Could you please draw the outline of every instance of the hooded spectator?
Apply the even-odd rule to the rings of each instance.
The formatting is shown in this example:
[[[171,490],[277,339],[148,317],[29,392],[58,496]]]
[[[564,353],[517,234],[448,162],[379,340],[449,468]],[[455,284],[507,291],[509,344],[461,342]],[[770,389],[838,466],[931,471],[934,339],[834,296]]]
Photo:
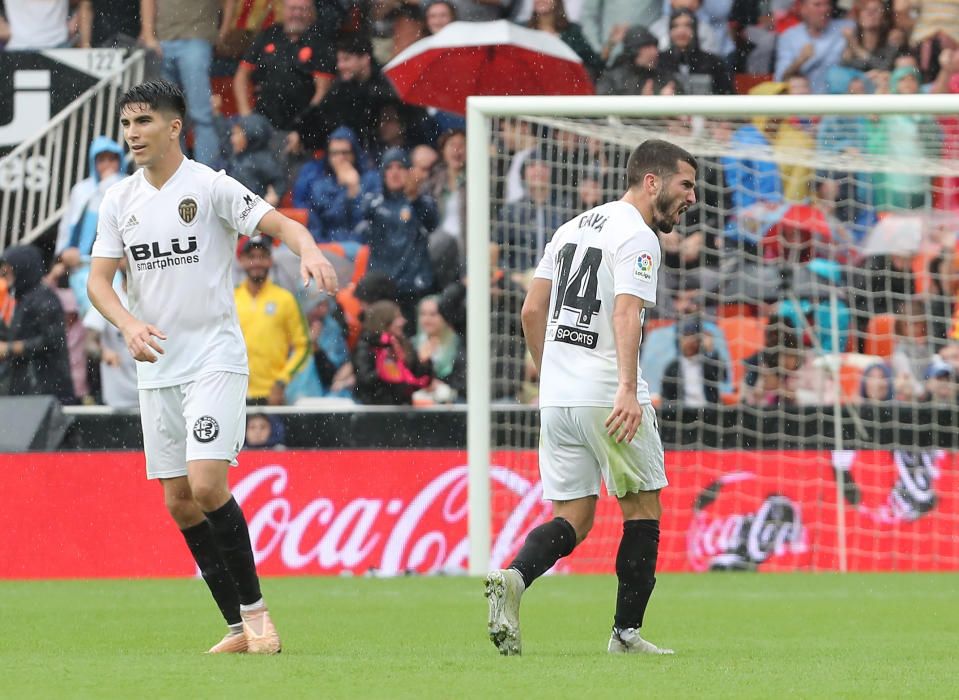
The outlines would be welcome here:
[[[672,85],[675,90],[675,75],[659,66],[659,51],[657,38],[643,26],[633,26],[626,33],[623,39],[623,51],[615,63],[602,74],[597,84],[597,95],[648,95],[661,94],[665,88]]]
[[[230,135],[231,153],[226,163],[226,172],[273,206],[278,206],[286,190],[286,177],[270,147],[273,131],[267,118],[257,113],[239,117],[232,126]]]
[[[860,384],[860,399],[866,401],[891,401],[894,397],[894,382],[891,368],[885,362],[876,362],[866,367],[863,372]]]
[[[105,136],[98,136],[92,142],[88,150],[88,177],[74,185],[71,191],[66,213],[60,221],[56,249],[59,258],[69,275],[70,286],[75,295],[81,317],[87,313],[91,306],[86,291],[92,246],[96,236],[100,203],[106,190],[125,176],[122,171],[123,151],[119,144]]]
[[[55,292],[42,283],[44,270],[41,252],[32,245],[8,247],[0,259],[0,275],[5,277],[16,303],[10,325],[0,325],[0,363],[7,363],[6,382],[5,393],[15,396],[38,395],[54,395],[63,403],[75,403],[71,377],[63,309]]]
[[[269,449],[280,450],[284,449],[285,428],[278,416],[272,416],[262,413],[252,413],[247,418],[245,447],[252,449]]]
[[[381,188],[381,177],[375,169],[368,169],[366,157],[353,130],[342,125],[331,133],[324,158],[307,163],[301,170],[293,188],[293,205],[309,211],[308,227],[317,242],[333,241],[338,242],[357,240],[355,230],[360,221],[360,202],[364,194],[376,192]]]
[[[428,249],[429,235],[437,226],[437,211],[433,199],[427,195],[416,192],[416,184],[409,175],[409,161],[406,152],[400,149],[390,149],[384,155],[381,165],[382,191],[365,194],[361,204],[360,223],[356,233],[370,247],[370,270],[386,273],[396,285],[398,302],[412,319],[417,301],[433,289],[434,277]]]

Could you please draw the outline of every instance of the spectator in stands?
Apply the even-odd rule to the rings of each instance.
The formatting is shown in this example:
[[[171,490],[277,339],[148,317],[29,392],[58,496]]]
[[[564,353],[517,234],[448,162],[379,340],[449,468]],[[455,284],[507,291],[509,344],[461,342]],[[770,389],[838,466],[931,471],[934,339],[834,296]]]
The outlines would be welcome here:
[[[780,168],[784,197],[787,201],[800,202],[807,200],[810,196],[814,172],[807,164],[813,160],[818,121],[817,117],[804,115],[788,117],[778,120],[770,120],[769,125],[779,124],[771,138],[773,147],[781,157]],[[797,74],[789,78],[780,94],[799,95],[810,95],[810,82],[806,76]]]
[[[317,242],[340,242],[357,240],[355,229],[360,222],[360,201],[364,194],[379,191],[382,181],[376,170],[367,167],[367,159],[353,130],[348,127],[339,127],[331,133],[327,146],[325,158],[309,162],[301,170],[293,187],[293,205],[309,211],[308,227]]]
[[[427,0],[424,4],[424,14],[428,33],[431,35],[435,34],[452,22],[457,20],[455,7],[452,0]]]
[[[722,55],[722,40],[724,32],[717,37],[709,23],[702,23],[698,22],[701,5],[700,0],[665,0],[663,14],[647,28],[658,38],[660,51],[665,51],[669,49],[671,42],[670,35],[672,15],[679,10],[687,10],[693,13],[697,21],[693,27],[693,41],[699,49],[710,54]]]
[[[673,10],[669,18],[668,35],[668,48],[659,55],[659,65],[661,69],[676,76],[686,94],[729,94],[733,92],[732,79],[727,66],[721,58],[700,49],[697,40],[697,18],[695,13],[688,9]]]
[[[937,61],[936,53],[944,49],[959,49],[959,3],[955,0],[917,0],[915,4],[918,14],[916,24],[909,38],[910,45],[917,47],[921,69],[926,76],[934,72]]]
[[[457,19],[462,21],[479,22],[494,21],[508,16],[511,0],[452,0],[455,10]]]
[[[861,337],[865,335],[869,319],[877,314],[892,313],[903,304],[913,299],[917,293],[916,282],[912,268],[912,261],[915,253],[906,243],[901,250],[894,250],[884,254],[872,255],[853,270],[851,293],[853,297],[858,329]]]
[[[65,335],[73,393],[78,402],[86,403],[90,401],[90,391],[87,376],[86,335],[76,298],[71,289],[62,287],[53,287],[54,291],[60,301],[64,316]]]
[[[634,26],[627,31],[622,42],[623,50],[612,66],[606,69],[597,82],[597,95],[652,95],[661,93],[671,85],[675,88],[675,75],[659,65],[658,39],[642,26]]]
[[[903,400],[921,399],[925,393],[923,378],[926,370],[933,358],[928,344],[926,310],[922,299],[912,298],[897,305],[895,324],[895,339],[892,356],[890,362],[895,378],[897,396]]]
[[[597,162],[583,166],[576,180],[576,190],[574,195],[570,200],[566,218],[569,219],[583,212],[605,203],[608,199],[604,191],[604,185],[606,178],[602,168]]]
[[[247,348],[250,370],[247,399],[250,404],[284,405],[286,387],[309,356],[308,338],[302,314],[294,296],[271,281],[268,276],[272,265],[272,239],[258,236],[247,239],[241,250],[241,261],[247,279],[235,289],[235,297],[240,326]]]
[[[681,273],[698,269],[702,266],[714,266],[718,265],[717,243],[715,234],[702,220],[702,208],[695,206],[685,214],[681,229],[677,227],[669,234],[658,233],[663,253],[662,262],[663,272]]]
[[[394,99],[394,93],[391,85],[381,74],[372,57],[372,48],[368,37],[357,35],[344,35],[336,43],[336,77],[329,91],[319,104],[305,111],[297,121],[295,129],[304,146],[310,150],[323,146],[327,140],[331,129],[336,126],[348,126],[353,130],[364,150],[374,153],[377,149],[377,127],[383,104]]]
[[[856,0],[849,15],[856,24],[843,30],[847,45],[842,54],[842,66],[865,72],[874,70],[891,71],[898,48],[888,41],[892,24],[891,15],[883,0]]]
[[[678,356],[666,367],[663,375],[662,396],[664,401],[676,402],[690,408],[699,408],[718,405],[720,401],[720,386],[725,380],[725,366],[712,347],[712,335],[703,332],[702,321],[694,316],[679,323],[677,337]]]
[[[0,6],[0,43],[7,34],[5,51],[37,51],[45,49],[66,48],[70,46],[68,23],[69,7],[69,0],[52,0],[38,1],[6,0],[5,9]]]
[[[778,41],[774,74],[777,81],[786,81],[794,75],[800,74],[808,76],[813,93],[825,93],[825,72],[832,66],[839,65],[846,47],[846,34],[848,30],[854,30],[855,24],[846,19],[831,19],[832,9],[830,0],[800,0],[801,23],[783,32]]]
[[[66,212],[60,221],[56,246],[56,251],[69,277],[70,287],[74,292],[81,319],[91,308],[86,291],[86,284],[89,271],[91,249],[96,236],[100,203],[106,190],[125,176],[121,171],[123,151],[119,144],[104,136],[98,136],[92,142],[88,150],[89,177],[77,183],[71,190]]]
[[[79,30],[78,48],[133,48],[141,31],[140,20],[140,0],[80,0],[77,15]]]
[[[432,364],[428,357],[419,356],[404,333],[406,322],[398,304],[388,301],[373,303],[364,314],[363,331],[353,356],[356,375],[355,397],[360,403],[379,405],[411,405],[413,393],[429,386],[433,378]]]
[[[418,4],[410,4],[404,3],[399,5],[390,12],[387,18],[391,25],[392,49],[390,55],[391,59],[417,41],[429,35],[424,14]]]
[[[894,382],[891,368],[884,362],[876,362],[866,367],[862,374],[860,385],[860,391],[857,403],[868,402],[884,402],[894,400]]]
[[[941,363],[950,367],[957,376],[959,376],[959,342],[951,341],[939,349],[933,361],[935,363]]]
[[[955,312],[959,307],[955,307],[956,294],[959,290],[959,276],[954,268],[955,233],[944,227],[939,232],[941,252],[930,260],[927,267],[928,280],[927,295],[927,302],[930,336],[933,347],[938,351],[943,350],[948,341],[950,326]]]
[[[438,143],[440,160],[434,167],[428,183],[428,190],[437,204],[439,220],[437,234],[441,232],[453,240],[458,250],[458,260],[461,265],[465,257],[466,235],[466,143],[465,132],[461,130],[451,130],[441,136]]]
[[[315,24],[316,14],[313,0],[283,0],[283,22],[274,24],[258,34],[237,67],[232,83],[238,111],[242,115],[249,115],[254,110],[268,118],[273,127],[284,132],[290,131],[300,114],[309,107],[319,104],[333,84],[335,65],[330,28]],[[255,106],[251,106],[249,99],[251,81],[255,95]]]
[[[532,15],[527,24],[529,28],[540,30],[558,37],[574,51],[594,78],[600,74],[604,66],[604,62],[593,49],[589,42],[584,36],[579,25],[570,21],[566,13],[564,0],[534,0]]]
[[[366,193],[362,199],[358,235],[370,248],[370,270],[386,273],[396,285],[398,304],[412,319],[418,300],[433,290],[434,276],[428,250],[429,235],[437,226],[436,205],[430,196],[418,193],[409,173],[409,161],[406,152],[392,148],[384,154],[381,165],[382,191]]]
[[[430,295],[421,300],[418,309],[418,332],[412,342],[420,358],[428,357],[432,364],[434,379],[428,389],[433,401],[437,403],[446,403],[465,396],[466,384],[465,347],[461,337],[456,334],[440,314],[438,297]]]
[[[952,367],[942,362],[934,361],[929,366],[925,373],[925,381],[924,385],[925,395],[928,401],[938,404],[955,405],[959,396],[956,372]]]
[[[219,139],[215,126],[211,99],[212,93],[210,78],[214,47],[219,38],[225,37],[233,22],[235,6],[234,0],[141,0],[141,44],[161,58],[161,71],[164,78],[179,85],[182,89],[186,100],[187,116],[192,126],[194,138],[193,159],[201,163],[213,166],[219,153]],[[218,28],[215,20],[223,14]]]
[[[861,239],[872,218],[870,205],[871,187],[870,175],[842,170],[822,170],[817,173],[818,179],[835,182],[838,189],[836,215],[839,220],[850,227],[856,239]],[[866,152],[870,126],[866,115],[826,115],[820,120],[816,135],[816,148],[819,153],[854,158]],[[864,73],[850,68],[837,66],[829,69],[826,76],[827,92],[831,94],[864,94],[873,92],[874,86]]]
[[[773,160],[765,160],[755,157],[744,157],[733,155],[740,151],[752,151],[771,147],[771,141],[776,135],[782,120],[778,117],[757,117],[737,128],[729,138],[729,143],[720,159],[726,189],[731,192],[731,214],[736,215],[757,202],[777,203],[783,200],[783,184],[778,165]],[[784,88],[783,84],[767,82],[755,86],[749,91],[749,95],[781,94]],[[744,233],[739,230],[734,215],[727,219],[726,231],[734,239],[742,238]],[[727,124],[720,122],[714,126],[714,136],[719,143],[725,141]]]
[[[522,173],[525,189],[525,197],[519,201],[507,203],[501,210],[497,219],[494,240],[501,245],[505,268],[521,272],[535,268],[542,256],[546,246],[556,229],[565,222],[566,210],[558,201],[550,180],[551,173],[549,164],[538,151],[528,155],[523,164]]]
[[[269,449],[280,450],[285,449],[283,442],[285,438],[285,430],[282,422],[278,416],[269,416],[263,413],[250,413],[247,418],[245,441],[244,446],[251,449]]]
[[[88,330],[87,339],[88,355],[93,359],[99,359],[101,399],[103,404],[115,409],[124,410],[139,408],[139,400],[137,382],[136,361],[129,352],[122,334],[117,327],[110,323],[92,306],[83,319],[83,325]],[[128,308],[125,258],[121,258],[119,273],[120,280],[114,286],[124,307]]]
[[[662,0],[584,0],[580,20],[583,33],[595,52],[599,53],[603,62],[607,65],[616,60],[621,51],[626,51],[625,40],[630,27],[649,27],[662,13]]]
[[[869,122],[868,150],[871,155],[887,158],[901,164],[913,163],[920,159],[938,157],[942,135],[935,118],[927,114],[890,114]],[[924,207],[930,196],[930,176],[895,170],[889,172],[877,173],[873,178],[875,203],[877,208],[887,210],[910,210]],[[920,74],[916,68],[903,67],[895,69],[890,76],[890,89],[893,94],[906,95],[918,94],[920,85]]]
[[[14,396],[39,395],[54,395],[63,404],[73,404],[76,400],[72,385],[63,309],[55,292],[43,283],[43,262],[40,250],[30,244],[7,248],[0,256],[0,277],[4,277],[16,303],[10,323],[0,325],[0,364],[8,365],[6,371],[0,373],[7,381],[3,393]]]
[[[415,184],[419,193],[429,192],[431,185],[431,177],[436,166],[439,161],[439,155],[435,149],[426,144],[421,144],[412,149],[410,153],[410,177]]]
[[[267,118],[256,112],[239,117],[233,124],[230,133],[231,154],[227,160],[225,168],[228,174],[273,206],[277,207],[286,191],[286,176],[270,146],[273,130]]]
[[[315,370],[322,387],[322,396],[350,398],[355,382],[354,369],[351,360],[346,337],[346,322],[335,301],[326,294],[321,294],[313,303],[306,313]]]
[[[766,400],[762,378],[765,373],[792,366],[798,366],[793,357],[801,353],[800,338],[792,321],[784,316],[775,314],[768,317],[764,333],[763,347],[743,360],[744,371],[740,395],[740,400],[749,405],[763,405]]]

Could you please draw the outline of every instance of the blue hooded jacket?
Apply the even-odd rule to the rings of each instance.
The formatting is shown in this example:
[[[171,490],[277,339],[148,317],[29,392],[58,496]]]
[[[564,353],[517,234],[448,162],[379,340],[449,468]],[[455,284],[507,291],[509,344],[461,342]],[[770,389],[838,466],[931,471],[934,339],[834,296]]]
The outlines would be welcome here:
[[[89,176],[75,185],[71,191],[67,211],[61,221],[57,246],[57,253],[68,247],[77,247],[83,256],[89,256],[96,234],[99,205],[106,188],[124,177],[122,169],[124,153],[120,145],[106,136],[98,136],[92,141],[88,150],[88,168]],[[117,175],[102,183],[95,166],[96,158],[103,153],[113,153],[120,159],[121,169]]]
[[[346,187],[339,184],[327,158],[312,161],[303,166],[296,180],[293,190],[293,205],[309,211],[308,227],[317,242],[359,241],[355,230],[360,221],[360,202],[365,194],[381,190],[381,179],[377,171],[368,167],[367,158],[353,130],[341,125],[330,134],[329,140],[343,140],[351,142],[354,155],[354,164],[360,176],[360,191],[357,197],[350,199]]]
[[[404,297],[420,297],[432,291],[434,280],[433,271],[428,251],[428,237],[438,224],[437,208],[432,198],[422,194],[412,202],[403,191],[387,192],[384,185],[381,192],[372,192],[364,195],[361,206],[361,222],[356,231],[370,247],[370,270],[385,273],[395,283],[398,294]],[[392,147],[384,154],[381,166],[381,173],[394,161],[409,166],[408,156],[404,150]]]

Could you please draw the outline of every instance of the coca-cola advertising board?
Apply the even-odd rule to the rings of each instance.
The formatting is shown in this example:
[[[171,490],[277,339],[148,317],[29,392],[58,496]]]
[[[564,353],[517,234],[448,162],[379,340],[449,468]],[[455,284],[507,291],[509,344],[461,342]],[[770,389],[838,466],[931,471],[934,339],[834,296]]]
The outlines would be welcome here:
[[[659,571],[752,570],[835,570],[839,565],[836,474],[842,475],[848,563],[851,570],[959,570],[959,489],[956,454],[941,452],[717,452],[691,451],[666,454],[670,487],[664,490]],[[463,451],[327,451],[245,452],[231,475],[232,490],[247,515],[260,572],[269,575],[445,573],[465,572],[468,565],[466,460]],[[5,477],[0,499],[0,578],[195,576],[194,564],[163,506],[160,485],[145,480],[142,454],[133,452],[0,454]],[[493,511],[492,566],[508,564],[530,529],[550,516],[536,474],[535,452],[494,452],[491,474]],[[612,573],[621,528],[616,501],[601,498],[592,535],[556,571]]]

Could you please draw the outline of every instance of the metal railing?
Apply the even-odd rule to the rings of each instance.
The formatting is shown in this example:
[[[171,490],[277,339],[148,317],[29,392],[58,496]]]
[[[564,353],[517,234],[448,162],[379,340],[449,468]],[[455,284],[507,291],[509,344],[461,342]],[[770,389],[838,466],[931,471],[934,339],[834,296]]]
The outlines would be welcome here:
[[[115,105],[120,95],[144,78],[145,52],[137,49],[114,72],[106,76],[57,114],[38,135],[21,143],[0,160],[0,180],[4,185],[0,190],[0,253],[7,246],[30,242],[43,234],[64,215],[71,190],[76,183],[88,176],[87,151],[90,143],[96,136],[105,135],[121,143],[120,127],[115,115]]]

